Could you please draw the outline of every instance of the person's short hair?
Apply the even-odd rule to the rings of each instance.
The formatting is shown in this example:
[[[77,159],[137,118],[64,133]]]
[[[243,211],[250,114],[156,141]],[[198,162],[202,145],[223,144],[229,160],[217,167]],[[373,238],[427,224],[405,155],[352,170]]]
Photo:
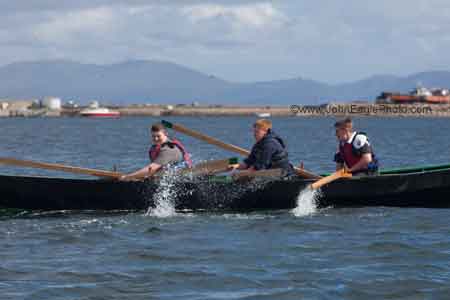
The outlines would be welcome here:
[[[353,129],[353,125],[352,121],[350,117],[347,117],[347,118],[337,121],[334,126],[337,129],[342,129],[351,130]]]
[[[165,126],[161,123],[156,123],[151,126],[151,132],[158,132],[162,131],[166,132]]]
[[[259,129],[267,130],[272,128],[272,122],[270,120],[266,119],[259,119],[254,123],[254,127],[261,128]]]

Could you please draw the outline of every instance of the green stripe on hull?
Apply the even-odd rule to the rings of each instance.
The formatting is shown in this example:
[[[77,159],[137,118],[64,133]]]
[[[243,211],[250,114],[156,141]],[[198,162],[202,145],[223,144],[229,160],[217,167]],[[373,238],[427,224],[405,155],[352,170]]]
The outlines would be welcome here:
[[[450,170],[450,164],[446,164],[442,165],[435,165],[427,166],[413,167],[397,168],[381,170],[379,175],[400,174],[406,174],[410,173],[427,172],[445,170]],[[324,173],[326,174],[321,174],[321,176],[325,177],[330,175],[332,173]]]
[[[444,164],[446,165],[441,165],[425,166],[417,167],[399,168],[393,169],[381,170],[380,174],[396,174],[409,173],[426,172],[431,171],[446,170],[450,169],[450,164]]]

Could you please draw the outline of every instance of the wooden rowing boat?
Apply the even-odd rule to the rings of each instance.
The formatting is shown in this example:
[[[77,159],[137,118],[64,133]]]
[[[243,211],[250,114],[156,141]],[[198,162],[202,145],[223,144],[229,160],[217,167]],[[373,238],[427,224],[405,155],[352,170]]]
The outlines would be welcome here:
[[[164,185],[159,181],[122,182],[114,180],[96,179],[73,179],[42,177],[0,175],[0,207],[36,210],[109,210],[123,209],[128,210],[141,210],[155,205],[155,201],[167,194],[164,189],[170,189],[170,199],[165,199],[172,202],[177,209],[202,210],[237,210],[290,209],[296,206],[300,192],[313,183],[313,179],[292,178],[287,180],[269,178],[263,179],[234,180],[224,176],[206,176],[194,179],[188,177],[175,180],[165,179]],[[317,200],[318,207],[384,206],[450,208],[450,165],[435,166],[385,171],[376,176],[344,178],[332,182],[322,187]]]

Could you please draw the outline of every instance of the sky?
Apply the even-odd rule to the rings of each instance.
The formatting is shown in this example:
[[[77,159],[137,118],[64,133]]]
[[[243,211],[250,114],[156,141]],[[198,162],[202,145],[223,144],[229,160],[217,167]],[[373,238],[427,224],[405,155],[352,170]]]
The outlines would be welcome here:
[[[169,61],[234,82],[246,82],[276,80],[301,77],[329,83],[344,83],[380,74],[387,74],[403,76],[417,72],[433,70],[449,70],[450,60],[450,0],[381,0],[373,1],[351,0],[300,0],[256,1],[222,0],[215,1],[175,0],[158,1],[144,0],[115,1],[109,0],[15,0],[0,0],[0,65],[5,65],[13,62],[62,59],[86,63],[109,64],[138,59]]]

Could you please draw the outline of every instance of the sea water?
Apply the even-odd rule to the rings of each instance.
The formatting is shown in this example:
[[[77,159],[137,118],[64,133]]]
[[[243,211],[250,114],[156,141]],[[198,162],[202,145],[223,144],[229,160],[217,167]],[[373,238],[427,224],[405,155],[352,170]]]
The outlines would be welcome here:
[[[374,207],[364,208],[317,208],[314,204],[314,193],[307,190],[299,194],[297,207],[293,210],[268,211],[243,213],[180,212],[173,209],[170,182],[160,189],[158,205],[153,209],[136,212],[120,211],[109,212],[87,211],[31,212],[0,210],[0,299],[278,299],[447,299],[450,292],[450,210],[440,209]],[[148,163],[147,151],[149,146],[148,126],[159,119],[153,118],[85,119],[77,118],[33,119],[7,119],[0,119],[2,134],[0,142],[1,156],[27,159],[109,170],[115,167],[122,172],[132,172]],[[450,123],[447,119],[375,118],[355,118],[356,129],[366,131],[384,168],[448,163],[450,155]],[[303,161],[306,169],[318,173],[334,171],[333,157],[336,146],[332,118],[293,118],[273,118],[274,130],[284,138],[288,146],[290,158],[296,165]],[[249,150],[253,142],[251,125],[254,117],[187,117],[168,119]],[[228,158],[236,155],[176,133],[193,153],[196,161]],[[1,166],[1,173],[79,177],[63,173]]]

